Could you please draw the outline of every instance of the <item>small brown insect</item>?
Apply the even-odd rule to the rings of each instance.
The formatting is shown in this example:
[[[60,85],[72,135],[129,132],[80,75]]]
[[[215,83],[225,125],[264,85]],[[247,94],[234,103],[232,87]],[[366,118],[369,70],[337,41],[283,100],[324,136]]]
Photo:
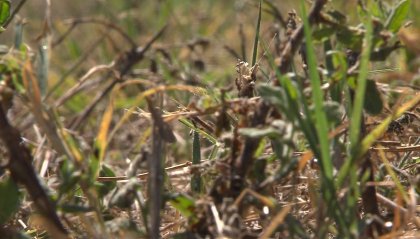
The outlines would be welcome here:
[[[256,64],[252,67],[250,68],[248,63],[243,61],[238,60],[236,67],[237,73],[238,71],[238,76],[235,81],[238,91],[238,97],[245,97],[250,98],[254,96],[254,90],[258,68],[258,64]]]

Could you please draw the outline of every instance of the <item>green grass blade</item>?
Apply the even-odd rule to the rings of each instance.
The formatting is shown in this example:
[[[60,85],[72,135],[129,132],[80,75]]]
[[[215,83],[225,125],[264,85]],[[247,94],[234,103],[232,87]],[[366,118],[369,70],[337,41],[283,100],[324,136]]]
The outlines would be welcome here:
[[[305,37],[306,39],[307,57],[309,72],[309,76],[311,80],[313,101],[315,104],[315,108],[316,128],[318,135],[318,139],[320,144],[321,162],[321,167],[325,177],[329,180],[332,180],[333,176],[333,168],[332,164],[329,150],[328,127],[328,122],[326,114],[324,110],[323,99],[323,93],[321,87],[321,82],[317,68],[317,62],[316,58],[312,39],[310,26],[307,17],[303,17]],[[303,1],[301,1],[302,16],[307,16],[305,7]]]
[[[350,151],[349,160],[347,160],[341,169],[339,174],[337,184],[339,188],[341,186],[345,178],[348,174],[353,164],[354,164],[358,157],[360,149],[360,128],[362,120],[362,116],[366,86],[368,71],[369,59],[371,51],[373,31],[372,23],[369,16],[367,21],[365,25],[366,29],[363,48],[360,63],[360,67],[359,74],[357,80],[357,84],[355,92],[355,96],[350,121],[350,131],[349,135],[350,141]]]
[[[259,13],[256,28],[255,38],[254,40],[253,51],[252,64],[250,65],[254,66],[256,63],[257,55],[258,51],[259,35],[260,31],[261,15],[261,0],[259,2]]]
[[[198,132],[194,130],[193,137],[192,157],[192,164],[196,166],[200,164],[201,160],[201,152],[200,137]],[[200,175],[198,170],[194,171],[192,176],[191,179],[191,191],[195,193],[199,193],[201,192],[202,184],[202,179]]]
[[[355,92],[355,98],[353,104],[353,108],[351,117],[350,122],[350,142],[352,146],[352,151],[358,147],[357,143],[359,142],[360,134],[360,125],[361,127],[363,109],[366,87],[368,72],[369,58],[371,50],[372,42],[372,35],[373,33],[372,24],[369,17],[366,24],[366,31],[365,35],[364,44],[361,57],[359,74],[357,80],[357,84]]]
[[[330,152],[330,144],[328,136],[329,126],[329,122],[324,107],[324,102],[323,92],[321,88],[321,80],[317,68],[317,61],[313,44],[311,28],[308,20],[304,2],[305,1],[301,0],[301,11],[303,18],[304,29],[306,44],[308,69],[312,88],[312,100],[315,105],[315,127],[317,134],[319,149],[318,157],[319,157],[321,172],[321,194],[329,207],[328,212],[335,221],[340,236],[347,237],[350,235],[348,226],[347,228],[346,218],[343,218],[343,214],[336,197],[336,192],[333,177],[333,167]],[[313,149],[316,150],[316,145]]]
[[[194,124],[187,120],[188,119],[182,118],[178,120],[180,122],[189,128],[199,133],[204,137],[208,139],[211,143],[217,146],[221,145],[220,144],[217,139],[217,138],[213,136],[205,131],[200,129],[200,128],[194,126]]]

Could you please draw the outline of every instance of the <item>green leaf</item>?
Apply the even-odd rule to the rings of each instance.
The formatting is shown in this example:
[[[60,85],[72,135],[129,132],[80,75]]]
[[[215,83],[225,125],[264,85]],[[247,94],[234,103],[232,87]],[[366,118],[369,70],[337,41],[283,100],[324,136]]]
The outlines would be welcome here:
[[[3,26],[6,21],[7,21],[10,16],[10,1],[8,0],[0,0],[0,25]]]
[[[18,208],[20,204],[20,194],[18,188],[18,187],[15,183],[11,178],[9,178],[0,182],[0,196],[1,194],[0,203],[0,225],[6,223],[9,218],[15,213]]]
[[[385,20],[386,16],[386,12],[384,8],[384,3],[381,1],[368,1],[368,5],[367,7],[372,15],[373,16],[382,20]]]
[[[195,215],[195,204],[194,199],[186,195],[182,194],[171,194],[173,195],[169,195],[169,201],[171,205],[175,208],[184,216],[190,219],[193,219]]]
[[[284,89],[279,87],[271,86],[263,84],[264,85],[258,85],[258,91],[262,98],[266,101],[272,104],[280,110],[284,110],[284,107],[286,103],[287,105],[287,100]]]
[[[321,42],[327,40],[335,33],[335,29],[331,27],[321,27],[313,32],[313,36],[314,40],[320,41]]]
[[[59,195],[63,195],[67,193],[68,192],[73,191],[76,185],[79,181],[81,177],[81,173],[75,168],[73,164],[70,163],[70,160],[63,160],[59,170],[60,185],[59,188]]]
[[[239,129],[239,134],[251,138],[261,138],[266,136],[272,138],[278,137],[280,136],[280,132],[279,132],[275,129],[271,127],[267,127],[269,128],[260,129],[256,128],[243,128]]]
[[[197,127],[191,122],[189,120],[182,118],[180,118],[179,121],[180,122],[189,128],[197,132],[207,139],[213,144],[217,146],[219,146],[220,145],[216,137]]]
[[[344,181],[344,180],[355,166],[355,162],[359,156],[358,157],[358,152],[360,152],[360,129],[362,118],[362,113],[364,104],[367,81],[368,72],[369,64],[369,59],[371,51],[373,32],[373,24],[369,15],[365,21],[366,33],[365,32],[364,46],[362,52],[360,63],[360,68],[356,83],[355,95],[354,102],[352,108],[350,120],[350,131],[349,135],[351,148],[349,152],[349,159],[345,161],[344,165],[342,167],[339,172],[337,184],[340,187]]]
[[[303,18],[304,26],[304,31],[306,40],[307,56],[309,72],[309,78],[311,79],[312,93],[312,98],[315,105],[315,116],[316,120],[315,124],[319,142],[321,155],[315,155],[320,158],[321,164],[321,169],[323,176],[327,181],[331,181],[333,177],[333,169],[332,164],[330,158],[328,132],[328,123],[327,116],[324,110],[324,104],[323,93],[321,87],[321,80],[317,68],[317,61],[314,46],[312,41],[311,28],[308,21],[307,17]],[[304,6],[303,1],[301,1],[302,14],[306,16],[306,10]]]
[[[397,32],[402,25],[407,16],[410,9],[411,4],[411,0],[402,0],[404,1],[400,1],[398,5],[394,8],[393,9],[387,20],[385,24],[385,27],[392,32]]]
[[[366,92],[364,104],[364,108],[368,113],[372,115],[376,115],[381,113],[383,108],[383,103],[380,94],[379,90],[377,88],[375,81],[371,80],[367,80],[366,88]]]
[[[198,132],[194,130],[193,137],[193,154],[192,165],[196,165],[200,164],[201,160],[201,152],[200,137]],[[199,193],[202,191],[202,179],[200,174],[199,171],[194,171],[191,180],[191,188],[192,192]]]
[[[261,11],[262,7],[261,4],[261,0],[259,2],[259,13],[256,27],[256,31],[255,36],[253,50],[252,65],[253,67],[256,63],[256,61],[258,49],[259,35],[260,31],[261,15]]]
[[[366,89],[368,72],[369,66],[369,59],[371,51],[372,42],[373,34],[373,24],[369,15],[365,21],[366,31],[360,63],[360,68],[356,83],[355,98],[353,103],[354,103],[351,115],[350,124],[350,141],[352,146],[352,150],[356,150],[358,146],[360,133],[360,127],[362,119],[362,115],[364,102]]]

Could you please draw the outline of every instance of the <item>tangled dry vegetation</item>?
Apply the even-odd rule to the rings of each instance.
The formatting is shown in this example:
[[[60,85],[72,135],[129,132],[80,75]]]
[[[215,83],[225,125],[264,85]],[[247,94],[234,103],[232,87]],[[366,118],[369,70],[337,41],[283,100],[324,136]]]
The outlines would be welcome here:
[[[0,238],[420,238],[420,216],[419,201],[420,186],[420,51],[419,4],[415,1],[336,1],[316,0],[293,5],[296,10],[284,11],[283,1],[158,1],[146,4],[135,1],[92,1],[84,6],[97,10],[96,14],[59,21],[51,15],[68,13],[56,11],[47,0],[41,32],[27,40],[23,33],[34,31],[35,22],[24,18],[26,0],[13,2],[0,0],[0,22],[11,40],[1,47],[0,72],[0,136],[1,140],[0,191]],[[236,17],[229,16],[226,5],[235,6]],[[347,7],[346,11],[335,10],[339,5]]]

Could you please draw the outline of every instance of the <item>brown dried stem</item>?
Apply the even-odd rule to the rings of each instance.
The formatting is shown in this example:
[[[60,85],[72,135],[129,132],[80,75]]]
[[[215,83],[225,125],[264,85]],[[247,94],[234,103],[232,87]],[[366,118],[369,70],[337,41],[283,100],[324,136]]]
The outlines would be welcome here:
[[[118,58],[115,62],[115,70],[119,73],[119,77],[117,77],[103,90],[99,93],[91,103],[91,104],[87,106],[80,116],[72,123],[71,128],[75,129],[79,128],[81,124],[85,121],[93,110],[96,105],[113,89],[115,85],[121,81],[126,74],[128,74],[132,67],[144,58],[145,53],[150,49],[152,45],[157,39],[161,37],[165,30],[167,26],[166,25],[160,29],[144,47],[136,47],[127,52]],[[105,76],[104,80],[111,76],[112,72],[111,72]]]
[[[67,231],[64,227],[55,211],[55,205],[51,201],[44,190],[39,181],[35,171],[32,165],[32,157],[29,151],[21,142],[21,137],[19,131],[9,124],[5,113],[2,107],[0,107],[0,137],[8,149],[9,155],[9,160],[6,168],[9,170],[14,181],[23,184],[33,201],[36,207],[44,217],[47,223],[46,228],[51,236],[55,238],[67,238]]]

